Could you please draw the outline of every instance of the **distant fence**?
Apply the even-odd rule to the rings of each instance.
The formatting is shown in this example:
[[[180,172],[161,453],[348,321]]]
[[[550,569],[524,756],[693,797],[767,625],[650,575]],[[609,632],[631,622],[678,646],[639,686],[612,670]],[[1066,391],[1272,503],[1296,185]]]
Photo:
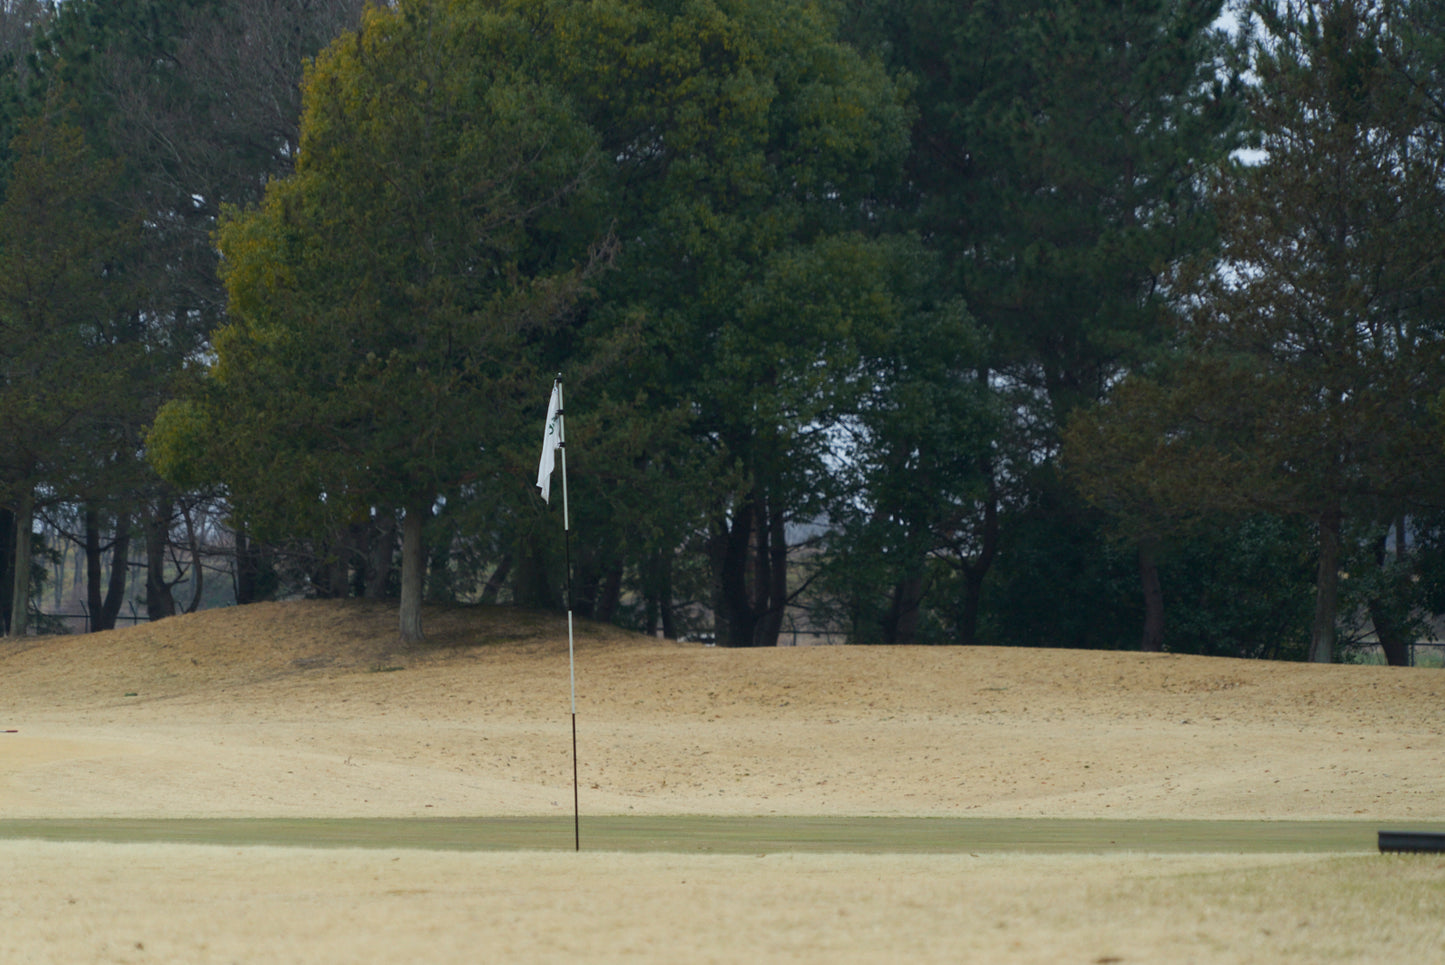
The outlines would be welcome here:
[[[1419,642],[1410,644],[1409,653],[1409,666],[1423,666],[1438,667],[1445,666],[1445,643],[1439,642]],[[1422,663],[1421,657],[1425,658]]]
[[[69,633],[89,633],[92,628],[92,619],[88,607],[81,603],[82,612],[78,613],[59,612],[47,613],[42,610],[40,616],[46,621],[63,621]],[[150,622],[147,614],[138,611],[133,601],[128,604],[129,613],[123,612],[117,614],[116,625],[128,624],[134,625],[140,622]]]
[[[778,646],[822,646],[841,645],[847,642],[847,635],[841,632],[824,629],[817,629],[794,626],[786,628],[780,632]]]

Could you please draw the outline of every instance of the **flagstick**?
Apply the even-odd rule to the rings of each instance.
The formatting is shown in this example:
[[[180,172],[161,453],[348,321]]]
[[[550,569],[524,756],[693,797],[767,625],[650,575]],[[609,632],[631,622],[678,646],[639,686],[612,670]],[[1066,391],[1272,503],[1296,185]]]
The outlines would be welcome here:
[[[564,512],[564,558],[566,570],[566,585],[569,656],[569,673],[571,692],[571,712],[574,785],[574,849],[580,853],[580,814],[576,726],[576,702],[575,669],[572,600],[572,574],[570,560],[570,522],[567,484],[565,430],[565,406],[562,393],[562,381],[559,373],[557,379],[558,405],[558,446],[561,456],[562,480]]]

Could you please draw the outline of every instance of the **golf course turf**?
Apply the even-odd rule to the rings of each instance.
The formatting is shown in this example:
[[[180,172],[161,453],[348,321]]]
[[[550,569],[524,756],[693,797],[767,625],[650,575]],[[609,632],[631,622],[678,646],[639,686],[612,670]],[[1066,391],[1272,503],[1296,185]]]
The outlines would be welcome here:
[[[1314,965],[1445,961],[1438,910],[1445,898],[1445,855],[1379,853],[1383,832],[1445,833],[1445,673],[1421,668],[1319,666],[1183,656],[1011,648],[784,648],[744,652],[655,640],[584,621],[577,636],[581,854],[574,854],[567,632],[555,615],[486,607],[429,609],[426,647],[397,648],[394,610],[364,601],[303,601],[207,611],[109,633],[0,643],[0,962],[244,962],[653,963],[699,962],[1035,965],[1111,962]]]
[[[774,853],[934,854],[1000,852],[1049,854],[1138,852],[1161,853],[1348,853],[1375,850],[1378,823],[1357,821],[1241,821],[843,817],[599,816],[583,820],[583,848],[588,851],[733,854]],[[485,818],[173,819],[0,820],[0,839],[119,843],[180,843],[225,846],[348,847],[467,851],[572,850],[571,817],[505,817]],[[1445,822],[1411,826],[1420,831],[1445,831]]]

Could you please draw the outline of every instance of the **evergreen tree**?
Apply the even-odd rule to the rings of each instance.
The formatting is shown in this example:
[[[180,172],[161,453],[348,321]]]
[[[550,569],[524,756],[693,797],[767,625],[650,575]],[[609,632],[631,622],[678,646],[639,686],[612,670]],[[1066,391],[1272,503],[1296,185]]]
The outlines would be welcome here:
[[[113,203],[143,226],[142,243],[131,250],[126,271],[141,292],[134,338],[143,345],[147,366],[133,370],[131,380],[117,387],[114,409],[131,413],[133,420],[116,451],[107,454],[108,482],[92,486],[78,516],[85,521],[83,536],[76,534],[87,554],[94,628],[106,629],[123,593],[132,536],[145,542],[147,614],[154,620],[177,611],[172,589],[179,577],[167,564],[178,508],[187,498],[156,479],[139,457],[141,432],[170,393],[183,366],[208,351],[210,335],[225,315],[225,303],[212,236],[222,204],[255,202],[268,178],[289,171],[296,151],[302,68],[311,55],[343,29],[356,23],[365,0],[66,0],[39,34],[28,111],[43,103],[63,104],[68,121],[81,129],[96,152],[118,165]],[[100,550],[109,542],[118,562],[103,588]]]
[[[207,451],[243,517],[261,525],[331,529],[372,512],[402,513],[401,636],[408,643],[422,639],[423,527],[439,498],[456,496],[467,478],[495,461],[520,430],[520,413],[540,379],[534,347],[577,299],[585,273],[600,262],[605,223],[589,236],[588,173],[600,163],[594,135],[556,88],[532,78],[525,50],[514,43],[525,22],[519,14],[500,17],[478,4],[416,2],[368,12],[361,31],[326,50],[308,77],[296,174],[270,185],[261,207],[230,217],[220,234],[232,320],[215,338],[217,358],[197,412],[190,406],[177,406],[157,428],[159,438],[200,422],[212,435]]]
[[[7,442],[0,454],[0,498],[13,517],[14,550],[9,556],[12,580],[10,634],[23,636],[27,624],[31,566],[31,533],[37,505],[84,497],[107,472],[104,455],[122,445],[131,413],[118,403],[124,385],[145,362],[134,337],[136,318],[133,287],[124,270],[135,241],[135,225],[113,206],[115,168],[94,156],[78,129],[44,116],[24,122],[10,148],[11,167],[0,209],[0,434]]]
[[[1440,326],[1445,268],[1445,152],[1424,97],[1393,65],[1411,60],[1397,29],[1399,7],[1360,0],[1256,4],[1249,8],[1262,31],[1253,48],[1258,85],[1249,92],[1249,110],[1263,161],[1224,165],[1214,190],[1222,233],[1221,262],[1199,265],[1177,278],[1184,308],[1176,357],[1126,382],[1099,413],[1080,422],[1071,447],[1094,492],[1123,506],[1155,505],[1165,512],[1260,511],[1308,520],[1317,532],[1316,600],[1309,655],[1315,662],[1334,659],[1340,597],[1339,574],[1349,551],[1347,522],[1369,523],[1382,535],[1397,518],[1439,498],[1439,432],[1426,404],[1445,387],[1445,338]]]
[[[1173,263],[1209,244],[1212,226],[1200,193],[1200,172],[1234,146],[1235,94],[1225,60],[1227,41],[1215,28],[1221,0],[1153,0],[1142,2],[910,2],[854,5],[853,31],[913,78],[918,112],[905,186],[890,210],[901,226],[918,231],[946,262],[943,292],[963,300],[983,336],[973,371],[956,376],[993,394],[992,411],[1010,416],[966,459],[971,470],[942,483],[941,499],[964,511],[940,518],[929,552],[959,573],[963,600],[936,604],[961,614],[957,640],[975,641],[989,569],[1038,527],[1054,527],[1054,541],[1078,540],[1077,553],[1106,552],[1100,522],[1060,481],[1056,465],[1060,430],[1072,411],[1101,397],[1115,378],[1138,363],[1163,336],[1166,301],[1162,283]],[[1037,638],[1037,625],[1011,627],[998,619],[1034,592],[1035,570],[1010,565],[996,574],[991,595],[1002,609],[989,622],[989,639]],[[1087,566],[1062,573],[1047,589],[1059,603],[1052,612],[1078,612],[1102,590],[1086,583]],[[1140,561],[1146,589],[1154,566],[1144,544]],[[955,392],[955,404],[974,405],[970,392]],[[967,424],[967,410],[940,417]],[[1146,635],[1145,646],[1158,647],[1157,635]]]

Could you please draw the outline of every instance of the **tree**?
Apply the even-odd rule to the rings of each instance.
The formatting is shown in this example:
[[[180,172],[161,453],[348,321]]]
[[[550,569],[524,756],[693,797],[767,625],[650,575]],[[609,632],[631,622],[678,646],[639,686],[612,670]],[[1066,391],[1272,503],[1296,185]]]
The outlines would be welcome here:
[[[518,37],[526,31],[522,15],[483,4],[410,2],[368,11],[361,30],[324,51],[307,77],[296,173],[269,186],[260,207],[228,216],[219,234],[231,316],[215,338],[216,360],[198,398],[161,414],[155,438],[205,427],[212,470],[226,483],[238,514],[263,530],[285,526],[327,532],[372,512],[402,514],[401,636],[409,644],[422,638],[423,527],[438,499],[458,492],[469,477],[497,469],[498,454],[521,430],[522,403],[542,381],[535,365],[537,346],[580,295],[587,273],[605,260],[605,232],[588,207],[588,175],[600,163],[595,137],[557,88],[532,77]]]
[[[116,453],[109,491],[92,493],[83,514],[91,526],[109,532],[117,552],[127,548],[133,525],[145,544],[147,610],[153,620],[175,612],[174,582],[165,564],[185,498],[154,478],[139,457],[139,435],[167,396],[182,365],[207,351],[209,337],[224,315],[225,294],[217,275],[217,253],[211,237],[222,205],[255,203],[268,178],[289,172],[297,147],[302,67],[312,55],[345,28],[358,23],[363,0],[67,0],[40,36],[32,100],[63,88],[70,121],[82,129],[95,150],[119,164],[115,205],[132,211],[144,227],[144,240],[127,269],[144,293],[136,337],[145,343],[149,366],[122,389],[136,421]],[[100,574],[99,538],[85,540],[91,571]],[[93,603],[101,598],[98,582],[89,589]],[[105,627],[108,605],[95,625]]]
[[[1084,538],[1102,552],[1103,534],[1081,535],[1094,518],[1058,478],[1059,431],[1072,411],[1097,399],[1162,336],[1166,303],[1160,283],[1172,263],[1209,242],[1210,223],[1198,189],[1198,172],[1233,147],[1233,95],[1216,22],[1221,2],[1069,3],[929,2],[854,4],[853,32],[914,78],[918,111],[904,188],[889,209],[897,224],[918,232],[945,261],[944,292],[963,300],[982,334],[974,370],[957,376],[993,394],[992,410],[1010,416],[970,458],[974,471],[957,477],[958,490],[943,495],[959,509],[937,530],[929,552],[957,571],[963,598],[934,605],[961,613],[958,640],[978,640],[985,578],[1009,550],[1015,529],[1054,524],[1059,540]],[[1078,586],[1081,600],[1092,594],[1075,575],[1049,588],[1056,596]],[[992,595],[1029,593],[1031,588],[998,586]],[[1005,567],[993,580],[1012,572],[1034,581],[1028,569]],[[1145,586],[1153,565],[1141,555]]]
[[[989,386],[977,378],[986,352],[984,338],[958,298],[935,301],[948,288],[938,279],[939,259],[912,238],[894,239],[896,275],[887,286],[899,303],[890,323],[862,340],[854,407],[840,425],[843,441],[834,457],[841,464],[827,511],[832,530],[826,538],[820,582],[832,605],[819,608],[827,624],[841,624],[850,641],[857,643],[974,642],[982,578],[996,549],[996,515],[988,516],[981,540],[970,525],[979,506],[997,502],[992,458],[1008,422]],[[960,593],[942,589],[952,582],[965,583]],[[944,599],[960,601],[956,611],[937,602]]]
[[[112,207],[114,168],[95,158],[78,129],[44,116],[25,122],[10,147],[11,171],[0,213],[0,434],[8,441],[0,457],[0,493],[14,521],[10,634],[24,635],[28,613],[33,518],[38,502],[76,497],[104,466],[95,464],[91,454],[112,448],[128,414],[114,403],[134,368],[143,363],[129,331],[135,323],[133,293],[123,269],[134,240],[134,225]]]
[[[689,526],[674,511],[695,501],[691,478],[673,481],[659,509],[631,525],[657,593],[681,544],[703,544],[712,580],[710,603],[720,644],[734,646],[774,645],[794,586],[790,586],[788,527],[819,514],[833,426],[846,410],[865,330],[887,322],[890,294],[883,285],[888,257],[867,234],[879,186],[895,174],[906,147],[906,114],[900,90],[880,67],[837,39],[837,24],[817,5],[769,0],[634,0],[608,4],[558,4],[552,25],[566,85],[600,133],[613,166],[609,182],[620,247],[617,269],[602,282],[585,332],[634,332],[638,349],[603,392],[664,429],[633,450],[633,462],[610,475],[621,483],[662,466],[707,467],[712,479],[702,514]],[[636,427],[640,421],[619,410],[611,425]]]
[[[1347,519],[1389,527],[1401,513],[1436,500],[1440,468],[1438,432],[1425,404],[1445,387],[1445,340],[1439,324],[1445,267],[1445,152],[1417,91],[1390,65],[1403,59],[1393,6],[1361,0],[1251,5],[1264,33],[1253,48],[1258,84],[1249,94],[1251,121],[1266,159],[1255,165],[1232,161],[1220,171],[1215,193],[1222,233],[1219,267],[1203,264],[1177,278],[1185,309],[1176,356],[1124,383],[1097,414],[1081,421],[1071,448],[1096,490],[1135,506],[1153,504],[1175,512],[1260,511],[1308,519],[1317,533],[1316,602],[1308,657],[1316,662],[1333,660]]]
[[[314,54],[342,32],[356,27],[366,0],[68,0],[45,35],[40,60],[42,81],[63,83],[73,92],[79,121],[99,147],[125,165],[130,203],[146,212],[152,312],[182,353],[202,343],[224,314],[225,295],[216,273],[217,255],[210,237],[223,206],[256,204],[268,179],[290,171],[297,151],[301,111],[300,86],[303,70]]]
[[[14,127],[22,113],[21,104],[35,38],[48,19],[51,8],[40,0],[9,0],[0,4],[0,141],[8,145],[16,133]],[[10,567],[14,544],[14,518],[10,509],[0,504],[0,629],[8,628],[10,619],[10,598],[15,576]]]

